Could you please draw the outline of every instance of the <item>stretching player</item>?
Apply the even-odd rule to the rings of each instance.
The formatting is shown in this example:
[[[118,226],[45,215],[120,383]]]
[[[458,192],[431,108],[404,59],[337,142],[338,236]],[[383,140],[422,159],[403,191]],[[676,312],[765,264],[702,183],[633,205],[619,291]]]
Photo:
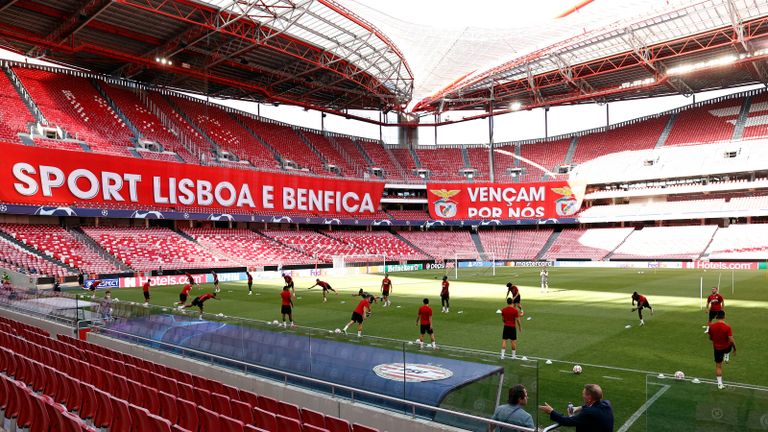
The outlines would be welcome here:
[[[724,359],[727,364],[729,361],[731,351],[735,354],[736,350],[735,342],[733,336],[731,327],[725,323],[725,312],[721,310],[716,312],[716,321],[708,326],[709,333],[709,337],[713,344],[716,370],[716,377],[719,390],[724,388],[722,377],[722,363]]]
[[[442,281],[442,285],[440,295],[441,299],[442,313],[449,313],[449,284],[447,276],[443,276]]]
[[[287,273],[283,273],[282,277],[284,278],[285,284],[291,291],[292,294],[294,298],[296,297],[294,283],[292,277]]]
[[[248,295],[252,295],[253,293],[252,287],[253,283],[253,278],[251,274],[247,271],[246,272],[247,278],[248,292],[249,290]]]
[[[337,292],[332,288],[330,284],[324,281],[319,280],[321,279],[316,279],[316,283],[312,286],[307,289],[311,289],[316,286],[320,286],[322,288],[323,302],[327,302],[327,291],[333,291],[337,296],[339,292]]]
[[[207,293],[200,296],[194,298],[190,305],[183,306],[185,308],[189,308],[197,306],[200,312],[199,319],[203,320],[204,306],[204,302],[210,299],[214,299],[219,300],[217,297],[217,293]]]
[[[715,319],[719,312],[724,310],[724,300],[723,296],[719,294],[717,287],[712,287],[712,294],[708,296],[706,305],[708,312],[708,322],[706,328],[705,333],[709,333],[709,325],[713,319]]]
[[[382,281],[381,288],[383,307],[387,307],[392,304],[389,300],[389,296],[392,290],[392,283],[387,274],[385,272],[385,276]]]
[[[89,289],[92,295],[91,298],[94,299],[95,299],[95,291],[101,283],[101,280],[97,279],[92,281],[90,286]]]
[[[432,310],[429,306],[429,298],[423,298],[423,306],[420,307],[418,311],[416,323],[420,326],[420,333],[419,340],[420,348],[423,348],[423,342],[424,334],[426,333],[430,335],[432,348],[436,349],[435,335],[432,326]]]
[[[185,272],[185,275],[187,278],[188,283],[190,286],[195,285],[195,282],[193,277],[189,272]]]
[[[506,296],[507,298],[511,297],[515,306],[518,310],[522,311],[521,302],[521,296],[518,287],[510,282],[508,282],[506,286],[508,288]]]
[[[214,292],[216,293],[220,292],[219,282],[218,275],[215,271],[212,271],[212,275],[214,280]]]
[[[360,301],[354,310],[352,314],[350,322],[344,326],[343,331],[346,335],[348,329],[352,324],[357,323],[358,327],[357,336],[360,337],[362,336],[363,326],[363,322],[366,317],[370,317],[371,313],[371,305],[374,300],[374,296],[368,296]]]
[[[360,288],[357,294],[352,294],[353,297],[357,297],[358,296],[364,298],[372,298],[372,303],[376,301],[376,300],[375,296],[367,292]]]
[[[643,308],[647,308],[650,309],[652,316],[654,313],[653,309],[645,296],[638,294],[636,291],[631,295],[633,308],[632,309],[633,313],[636,309],[639,316],[640,322],[640,326],[644,326],[644,321],[642,313]],[[634,307],[636,301],[637,303],[637,307]]]
[[[294,323],[292,317],[292,311],[293,303],[291,298],[291,294],[287,285],[282,288],[284,289],[280,292],[281,300],[282,327],[287,328],[286,318],[286,314],[290,322],[291,327],[294,327]]]
[[[179,306],[179,309],[182,309],[186,304],[187,298],[188,300],[188,295],[191,290],[191,284],[186,284],[181,291],[179,295],[179,302],[175,303],[174,306]]]

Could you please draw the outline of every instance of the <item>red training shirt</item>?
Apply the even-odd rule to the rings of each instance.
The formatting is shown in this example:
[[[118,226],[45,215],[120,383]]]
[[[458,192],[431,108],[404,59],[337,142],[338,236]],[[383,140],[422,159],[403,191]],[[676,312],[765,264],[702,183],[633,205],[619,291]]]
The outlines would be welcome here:
[[[388,278],[384,278],[382,282],[382,288],[385,290],[389,290],[389,289],[391,285],[391,280]]]
[[[502,317],[505,327],[516,327],[516,320],[520,315],[518,310],[512,306],[506,306],[502,311]]]
[[[710,311],[719,311],[723,310],[724,302],[724,298],[718,293],[714,293],[709,296],[707,301],[710,306]]]
[[[289,290],[284,290],[280,292],[281,300],[281,304],[284,306],[290,306],[291,304],[291,294]]]
[[[94,280],[91,285],[91,289],[95,289],[100,285],[101,281],[99,280]]]
[[[713,343],[714,349],[719,350],[723,350],[728,348],[731,346],[731,342],[729,341],[729,337],[732,336],[732,330],[730,326],[724,322],[720,321],[716,321],[715,323],[710,324],[709,329],[709,336]]]
[[[369,303],[367,299],[362,299],[358,304],[354,310],[354,312],[362,316],[363,315],[365,310],[369,305]]]
[[[322,281],[318,281],[317,284],[319,286],[324,289],[328,289],[330,286],[331,285],[326,282]]]
[[[449,283],[447,280],[443,280],[445,281],[442,281],[442,286],[441,295],[448,295],[449,293]]]
[[[214,298],[214,295],[211,293],[207,293],[199,297],[199,299],[201,303],[209,299]]]
[[[638,301],[637,299],[638,304],[644,304],[647,300],[643,295],[639,295]]]
[[[430,323],[430,319],[432,315],[432,310],[428,305],[424,305],[419,308],[418,314],[420,318],[420,324],[423,325],[429,325]]]
[[[149,292],[150,286],[150,282],[148,281],[143,284],[143,291],[145,292]]]
[[[181,294],[183,294],[188,295],[191,290],[191,285],[188,284],[184,286],[181,292]]]
[[[292,277],[290,275],[286,275],[282,277],[284,278],[286,284],[290,284],[292,281]]]
[[[247,277],[248,283],[252,283],[253,279],[252,275],[250,274],[248,274]]]

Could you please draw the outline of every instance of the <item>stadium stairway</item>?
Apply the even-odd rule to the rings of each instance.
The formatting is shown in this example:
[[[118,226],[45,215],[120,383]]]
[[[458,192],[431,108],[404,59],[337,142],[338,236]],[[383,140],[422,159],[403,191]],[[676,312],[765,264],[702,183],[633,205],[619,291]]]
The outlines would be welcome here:
[[[349,167],[355,167],[359,165],[353,160],[351,156],[337,141],[332,135],[326,135],[326,138],[332,146],[342,157]],[[365,168],[364,166],[359,168]],[[345,173],[348,175],[351,173]]]
[[[37,122],[44,125],[48,125],[48,122],[43,115],[35,103],[31,96],[24,87],[18,77],[11,68],[6,66],[3,69],[27,108]]]
[[[558,238],[562,231],[555,229],[552,233],[542,248],[536,256],[536,260],[541,260],[542,258]]]
[[[323,154],[312,144],[311,140],[307,138],[303,132],[299,129],[293,129],[296,134],[297,134],[304,144],[308,146],[311,151],[317,155],[319,159],[323,162],[324,166],[328,166],[329,162]]]
[[[230,114],[234,119],[244,130],[265,147],[269,150],[277,162],[282,164],[282,160],[281,156],[277,150],[272,146],[250,127],[244,122],[236,115],[232,113]]]
[[[360,144],[358,140],[356,139],[352,139],[352,141],[365,160],[367,161],[368,165],[369,166],[373,167],[375,165],[372,159],[371,158]]]
[[[670,116],[654,148],[659,148],[663,147],[667,139],[671,132],[678,114],[673,112]]]
[[[423,250],[399,234],[398,232],[394,231],[390,231],[393,235],[401,241],[412,247],[413,249],[422,254],[426,256],[430,257],[434,259],[435,257],[427,253]]]
[[[471,169],[471,165],[468,152],[465,146],[461,146],[461,150],[462,158],[464,162],[464,167],[469,169],[470,167]]]
[[[216,153],[220,153],[221,149],[219,145],[197,125],[189,116],[168,97],[161,95],[170,106],[201,136],[206,140],[211,147]]]
[[[45,254],[38,250],[24,243],[17,240],[12,236],[0,229],[0,237],[32,254],[42,258],[45,260],[65,268],[73,273],[79,273],[79,270],[69,265],[50,256]]]
[[[292,245],[285,243],[283,243],[276,239],[268,236],[260,231],[253,229],[249,229],[254,233],[270,241],[292,250],[298,253],[306,256],[312,258],[311,256],[304,251]]]
[[[18,136],[24,146],[35,146],[35,144],[30,135],[26,133],[19,133]]]
[[[632,235],[632,233],[631,233],[625,237],[616,247],[604,256],[603,260],[610,260],[614,254],[616,250],[618,250]],[[706,249],[707,248],[703,249],[706,250]]]
[[[489,259],[488,255],[486,251],[476,230],[472,229],[470,233],[473,243],[474,243],[480,257],[485,260]]]
[[[566,154],[565,159],[563,162],[564,164],[569,165],[572,163],[574,155],[575,155],[579,137],[577,136],[573,136],[570,145]]]
[[[97,251],[100,256],[108,261],[121,270],[128,272],[134,272],[135,270],[111,254],[78,227],[64,227],[69,232],[82,243],[85,244],[93,250]]]
[[[707,251],[710,247],[714,239],[717,232],[720,228],[718,227],[713,231],[712,235],[701,253],[697,258],[698,259],[702,259],[706,254],[708,257]],[[747,108],[747,112],[749,111]]]
[[[418,155],[413,147],[414,146],[408,145],[408,149],[412,157],[417,168],[422,169],[423,167],[419,158]]]
[[[94,79],[90,79],[91,83],[96,89],[99,94],[108,104],[112,109],[129,129],[133,134],[136,139],[141,138],[142,135],[138,129],[123,112],[113,99],[109,97],[100,84],[98,80]]]
[[[131,147],[127,149],[130,154],[134,157],[137,158],[142,158],[142,157],[136,149],[136,148]]]
[[[734,141],[741,140],[743,136],[746,123],[750,111],[752,96],[745,97],[738,117],[735,126],[733,134],[731,140]]]

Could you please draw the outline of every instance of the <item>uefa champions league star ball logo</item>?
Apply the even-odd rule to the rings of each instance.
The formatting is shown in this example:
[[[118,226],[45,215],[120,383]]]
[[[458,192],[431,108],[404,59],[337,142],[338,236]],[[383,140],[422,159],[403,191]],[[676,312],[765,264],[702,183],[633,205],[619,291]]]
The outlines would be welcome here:
[[[556,211],[559,216],[569,216],[575,214],[578,210],[577,205],[578,201],[575,197],[570,187],[566,186],[561,188],[552,188],[551,190],[557,194],[562,195],[555,203],[556,205]]]
[[[458,190],[450,190],[440,189],[438,190],[430,190],[431,193],[441,198],[434,202],[434,210],[436,215],[442,218],[453,218],[457,213],[458,205],[456,201],[449,199],[461,192]]]
[[[453,376],[453,372],[448,369],[434,365],[427,364],[393,363],[376,365],[373,369],[374,373],[378,376],[382,378],[394,381],[414,383],[412,382],[419,382],[440,380],[449,378]]]

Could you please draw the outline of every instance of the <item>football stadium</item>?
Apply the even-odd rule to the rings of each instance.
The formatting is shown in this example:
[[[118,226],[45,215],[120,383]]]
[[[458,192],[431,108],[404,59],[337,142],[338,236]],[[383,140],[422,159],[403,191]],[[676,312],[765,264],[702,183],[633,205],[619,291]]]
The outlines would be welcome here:
[[[440,431],[743,432],[768,430],[768,344],[765,340],[768,269],[768,2],[752,0],[566,0],[507,2],[311,0],[0,0],[0,432],[221,432],[435,432]]]

